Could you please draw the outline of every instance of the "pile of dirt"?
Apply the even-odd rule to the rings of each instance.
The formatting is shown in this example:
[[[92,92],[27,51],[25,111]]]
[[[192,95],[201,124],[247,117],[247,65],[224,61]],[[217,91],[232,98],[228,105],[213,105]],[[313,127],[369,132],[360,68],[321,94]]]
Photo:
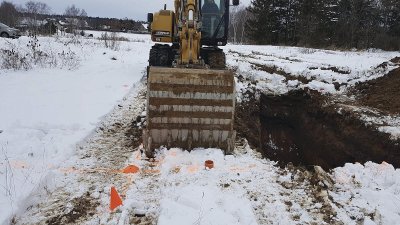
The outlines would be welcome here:
[[[361,104],[367,106],[381,110],[387,112],[391,114],[400,114],[400,68],[399,68],[392,71],[387,75],[383,77],[363,83],[357,84],[355,88],[358,99]]]

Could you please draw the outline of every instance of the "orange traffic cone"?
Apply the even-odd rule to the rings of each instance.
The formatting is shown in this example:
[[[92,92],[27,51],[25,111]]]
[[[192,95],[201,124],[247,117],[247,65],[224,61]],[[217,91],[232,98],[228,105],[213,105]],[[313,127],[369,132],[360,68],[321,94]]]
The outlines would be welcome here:
[[[140,170],[139,169],[137,166],[133,165],[130,165],[125,168],[124,169],[122,172],[126,174],[131,173],[136,173]]]
[[[110,206],[110,210],[112,211],[119,206],[122,205],[122,200],[115,187],[113,186],[111,187]]]

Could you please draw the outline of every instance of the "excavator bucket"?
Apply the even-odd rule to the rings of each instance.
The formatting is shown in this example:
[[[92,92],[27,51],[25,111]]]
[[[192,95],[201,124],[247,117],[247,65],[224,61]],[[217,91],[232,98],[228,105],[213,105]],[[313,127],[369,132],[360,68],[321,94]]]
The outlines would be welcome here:
[[[233,73],[227,70],[197,69],[154,67],[150,67],[149,70],[147,88],[147,126],[143,133],[144,146],[148,157],[153,157],[154,149],[164,146],[169,147],[178,147],[189,150],[200,147],[211,148],[218,148],[223,149],[227,155],[233,151],[236,133],[233,129],[235,102],[235,83]]]

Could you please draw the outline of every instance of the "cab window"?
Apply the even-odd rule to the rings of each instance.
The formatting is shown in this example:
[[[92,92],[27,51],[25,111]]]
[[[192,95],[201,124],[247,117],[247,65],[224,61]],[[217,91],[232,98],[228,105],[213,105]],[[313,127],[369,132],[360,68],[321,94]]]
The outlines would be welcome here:
[[[202,0],[201,8],[202,16],[202,37],[206,38],[210,38],[213,36],[217,29],[219,23],[221,22],[220,28],[218,33],[215,38],[220,38],[224,36],[225,21],[223,17],[225,10],[225,0]]]

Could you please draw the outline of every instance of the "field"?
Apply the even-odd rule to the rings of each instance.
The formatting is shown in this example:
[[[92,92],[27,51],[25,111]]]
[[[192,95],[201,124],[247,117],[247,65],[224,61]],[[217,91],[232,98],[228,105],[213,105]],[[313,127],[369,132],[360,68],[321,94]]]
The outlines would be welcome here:
[[[339,51],[277,46],[249,46],[229,45],[224,47],[229,68],[235,71],[237,96],[237,130],[239,134],[234,155],[226,156],[218,149],[199,149],[189,152],[182,149],[159,149],[155,161],[147,160],[140,152],[142,123],[145,116],[146,70],[149,49],[153,45],[148,35],[118,34],[121,41],[104,43],[100,32],[86,31],[95,37],[22,37],[17,40],[0,39],[0,146],[1,150],[0,175],[0,224],[261,224],[396,224],[400,219],[400,173],[399,166],[400,112],[396,99],[399,94],[399,52],[387,52],[378,50],[360,51]],[[114,185],[123,198],[123,205],[114,212],[109,211],[110,189]],[[126,174],[121,171],[129,165],[135,165],[140,169],[138,173]],[[215,169],[205,170],[203,164],[209,158],[215,162]],[[354,143],[363,147],[361,152]],[[331,149],[340,149],[335,154]],[[382,99],[393,99],[385,103]]]

